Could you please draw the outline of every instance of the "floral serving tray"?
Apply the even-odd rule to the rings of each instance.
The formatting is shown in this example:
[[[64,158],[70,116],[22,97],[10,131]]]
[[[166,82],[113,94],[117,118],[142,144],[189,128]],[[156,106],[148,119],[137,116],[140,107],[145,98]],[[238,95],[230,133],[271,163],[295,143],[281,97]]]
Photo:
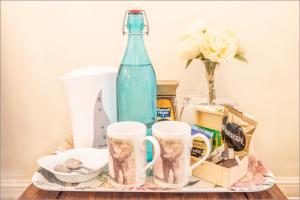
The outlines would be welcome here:
[[[111,191],[116,192],[175,192],[183,193],[206,192],[257,192],[269,189],[274,185],[275,181],[273,173],[255,156],[249,154],[249,163],[247,175],[241,179],[231,187],[229,188],[220,187],[196,177],[191,177],[188,184],[184,187],[177,189],[163,188],[153,183],[152,177],[148,177],[145,184],[141,187],[129,188],[115,188],[110,184],[108,172],[104,172],[94,179],[83,183],[66,183],[59,180],[50,172],[42,168],[38,169],[33,175],[32,182],[35,186],[41,189],[51,191],[82,191],[107,192]],[[55,154],[73,148],[72,136],[71,135],[52,153]]]
[[[42,168],[35,172],[32,178],[32,181],[35,186],[41,189],[51,191],[83,191],[106,192],[112,191],[115,192],[181,192],[185,193],[192,192],[257,192],[261,191],[266,190],[272,187],[275,183],[273,174],[269,169],[265,168],[261,161],[254,157],[250,157],[256,159],[249,168],[249,171],[247,175],[231,187],[227,188],[220,187],[208,182],[195,177],[191,177],[188,184],[184,187],[176,189],[167,188],[163,188],[153,183],[151,176],[147,178],[146,182],[143,186],[139,187],[125,188],[115,188],[110,184],[108,172],[104,172],[94,179],[87,182],[79,183],[65,183],[60,181],[51,173]]]

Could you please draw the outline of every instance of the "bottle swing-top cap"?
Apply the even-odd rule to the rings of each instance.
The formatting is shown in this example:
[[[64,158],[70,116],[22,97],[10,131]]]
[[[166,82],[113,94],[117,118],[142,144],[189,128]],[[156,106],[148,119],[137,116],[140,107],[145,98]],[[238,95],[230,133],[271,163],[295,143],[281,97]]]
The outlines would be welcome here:
[[[133,13],[136,14],[141,13],[141,10],[137,9],[131,9],[133,10],[128,10],[129,13]]]
[[[144,10],[136,9],[132,9],[130,10],[126,10],[123,21],[122,29],[122,33],[123,35],[128,34],[140,35],[144,34],[148,35],[149,33],[149,24],[147,18],[147,16]],[[127,19],[128,13],[133,14],[140,14],[140,13],[144,14],[145,18],[145,22],[144,27],[146,27],[146,30],[142,33],[128,33],[130,32],[126,31],[127,27]]]

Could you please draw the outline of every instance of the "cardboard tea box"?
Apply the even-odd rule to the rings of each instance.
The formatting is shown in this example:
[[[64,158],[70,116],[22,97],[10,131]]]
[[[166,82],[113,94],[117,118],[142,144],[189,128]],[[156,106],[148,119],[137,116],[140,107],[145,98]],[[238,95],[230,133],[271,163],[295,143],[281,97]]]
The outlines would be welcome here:
[[[207,128],[222,132],[222,136],[224,143],[225,148],[234,148],[234,153],[235,159],[231,159],[225,162],[216,164],[210,161],[204,161],[201,165],[197,167],[193,170],[192,175],[220,186],[227,187],[231,186],[241,178],[247,174],[248,168],[248,162],[249,144],[251,140],[252,135],[256,126],[256,122],[254,120],[247,117],[240,112],[229,106],[225,106],[224,109],[209,107],[204,106],[196,110],[196,125]],[[226,130],[232,127],[234,124],[234,130],[239,130],[238,134],[241,132],[242,135],[236,135],[233,138],[228,136],[232,136],[230,130]],[[197,158],[191,157],[191,162],[194,163],[197,161]],[[238,140],[233,142],[232,143],[232,138]],[[236,162],[234,164],[231,162]]]

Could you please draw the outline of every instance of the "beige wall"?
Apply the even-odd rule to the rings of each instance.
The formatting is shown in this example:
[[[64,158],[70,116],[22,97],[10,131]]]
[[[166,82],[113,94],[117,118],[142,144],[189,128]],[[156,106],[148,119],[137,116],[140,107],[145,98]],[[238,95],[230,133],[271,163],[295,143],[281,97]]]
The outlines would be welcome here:
[[[93,64],[118,67],[126,44],[126,37],[122,36],[120,29],[125,9],[137,3],[127,2],[37,2],[8,1],[1,3],[1,178],[20,177],[30,177],[37,167],[36,158],[49,153],[71,132],[70,121],[65,92],[62,84],[58,79],[63,73],[73,69]],[[253,142],[256,154],[272,169],[277,177],[299,177],[299,33],[299,2],[256,2],[252,1],[242,2],[180,2],[145,2],[137,4],[147,11],[151,31],[150,36],[145,38],[147,48],[159,79],[176,79],[180,81],[178,92],[179,102],[186,94],[195,93],[204,66],[199,62],[194,62],[188,71],[184,71],[184,66],[176,54],[179,33],[185,25],[196,19],[203,19],[212,24],[226,24],[236,29],[246,46],[249,64],[234,61],[221,66],[223,88],[231,98],[238,102],[243,111],[253,114],[259,123]]]

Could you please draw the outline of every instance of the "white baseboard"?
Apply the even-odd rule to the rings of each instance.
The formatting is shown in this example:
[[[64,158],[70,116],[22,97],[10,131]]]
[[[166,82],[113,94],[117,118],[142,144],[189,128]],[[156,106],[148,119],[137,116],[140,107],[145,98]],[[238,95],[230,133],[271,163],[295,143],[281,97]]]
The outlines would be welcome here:
[[[283,192],[287,195],[289,199],[300,199],[299,188],[299,177],[276,177],[276,183]]]
[[[0,199],[3,200],[17,199],[27,187],[31,184],[31,180],[27,178],[11,178],[7,179],[1,180],[1,195]],[[299,177],[277,177],[276,179],[276,183],[280,188],[288,197],[290,199],[300,199],[299,190]]]
[[[25,178],[9,178],[7,179],[1,180],[1,194],[0,199],[3,200],[13,200],[18,198],[22,193],[31,183],[31,179]]]

